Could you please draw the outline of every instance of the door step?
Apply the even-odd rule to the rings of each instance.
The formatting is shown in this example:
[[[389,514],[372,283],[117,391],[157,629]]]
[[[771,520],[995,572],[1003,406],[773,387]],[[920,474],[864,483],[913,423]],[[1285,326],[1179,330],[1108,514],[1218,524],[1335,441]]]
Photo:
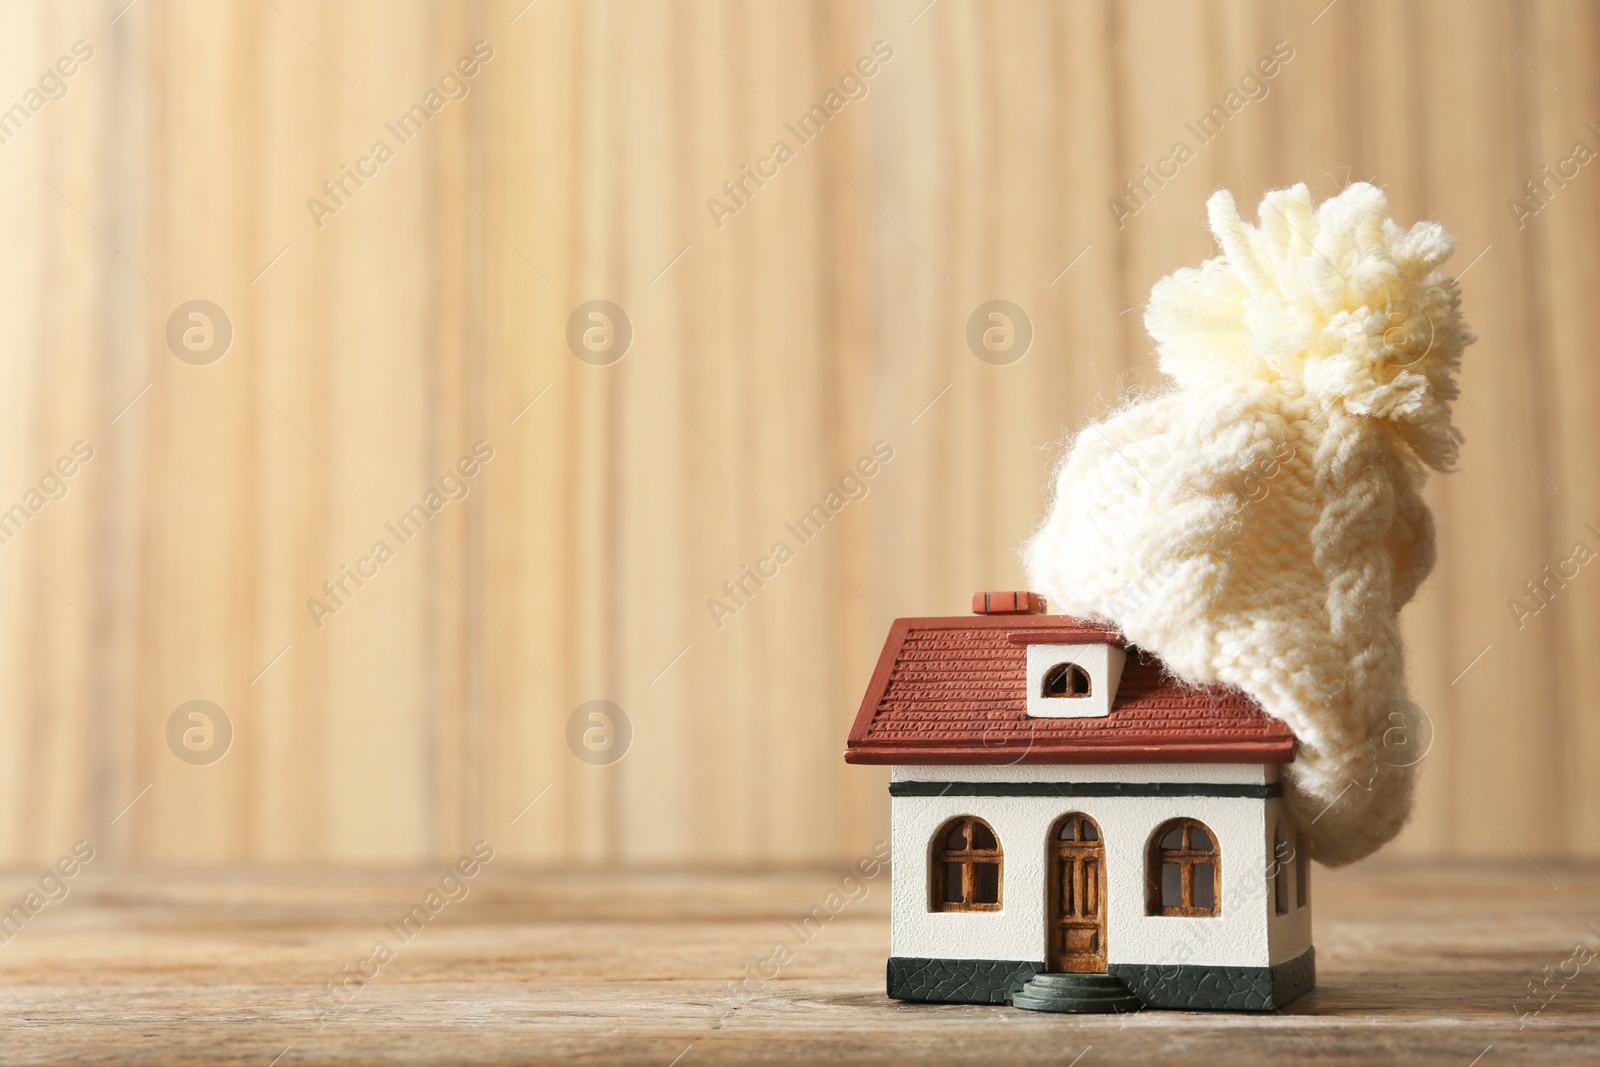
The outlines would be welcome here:
[[[1074,973],[1039,973],[1028,981],[1012,998],[1013,1006],[1028,1010],[1069,1013],[1102,1013],[1135,1011],[1145,1006],[1120,979],[1101,973],[1088,974]]]

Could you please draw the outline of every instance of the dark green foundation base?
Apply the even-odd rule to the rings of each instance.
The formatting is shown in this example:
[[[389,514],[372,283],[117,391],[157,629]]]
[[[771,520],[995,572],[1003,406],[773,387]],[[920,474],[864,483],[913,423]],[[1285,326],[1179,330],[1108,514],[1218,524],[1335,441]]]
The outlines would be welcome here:
[[[1270,967],[1110,964],[1107,974],[1120,980],[1145,1007],[1184,1010],[1266,1011],[1284,1006],[1315,988],[1314,950],[1309,949],[1298,958]],[[887,994],[892,998],[911,1002],[946,1003],[1009,1004],[1026,983],[1045,970],[1043,962],[890,957],[887,968]]]
[[[889,957],[887,968],[887,991],[890,998],[907,1001],[937,1003],[1009,1004],[1013,995],[1028,981],[1043,970],[1045,964],[1031,962],[900,957]]]
[[[1257,967],[1112,964],[1107,973],[1122,980],[1132,993],[1149,1007],[1188,1010],[1266,1011],[1282,1007],[1312,990],[1315,984],[1314,949],[1309,949],[1299,957],[1271,967]]]

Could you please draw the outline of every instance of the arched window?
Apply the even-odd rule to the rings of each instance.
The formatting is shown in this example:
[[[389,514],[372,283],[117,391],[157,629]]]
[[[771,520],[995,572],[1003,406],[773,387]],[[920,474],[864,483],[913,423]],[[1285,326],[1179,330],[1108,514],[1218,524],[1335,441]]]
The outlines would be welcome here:
[[[1154,915],[1194,917],[1213,917],[1221,914],[1220,849],[1212,832],[1198,820],[1183,818],[1169,821],[1158,828],[1151,839],[1148,852],[1147,897],[1147,914]]]
[[[1045,673],[1042,683],[1042,696],[1046,698],[1085,698],[1091,695],[1091,687],[1090,676],[1086,670],[1074,663],[1061,663],[1052,667]]]
[[[1290,865],[1292,858],[1284,823],[1281,818],[1276,820],[1274,833],[1273,856],[1271,867],[1273,875],[1274,909],[1277,915],[1287,914],[1289,910],[1289,889]]]
[[[998,839],[988,823],[974,816],[960,816],[944,824],[933,839],[930,887],[931,908],[935,911],[999,911],[1001,907],[1003,855]]]

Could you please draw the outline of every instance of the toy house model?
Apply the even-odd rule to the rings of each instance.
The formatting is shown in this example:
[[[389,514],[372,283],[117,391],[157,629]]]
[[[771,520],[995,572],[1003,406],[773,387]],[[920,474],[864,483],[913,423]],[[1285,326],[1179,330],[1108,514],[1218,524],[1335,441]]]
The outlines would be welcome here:
[[[1294,758],[1294,735],[1242,693],[1226,687],[1192,687],[1174,680],[1155,657],[1127,644],[1114,628],[1046,613],[1037,594],[975,594],[972,616],[896,620],[849,736],[847,762],[890,765],[893,861],[888,995],[906,1001],[990,1003],[1053,1011],[1123,1011],[1141,1008],[1264,1010],[1279,1007],[1313,989],[1308,851],[1281,799],[1280,768]]]

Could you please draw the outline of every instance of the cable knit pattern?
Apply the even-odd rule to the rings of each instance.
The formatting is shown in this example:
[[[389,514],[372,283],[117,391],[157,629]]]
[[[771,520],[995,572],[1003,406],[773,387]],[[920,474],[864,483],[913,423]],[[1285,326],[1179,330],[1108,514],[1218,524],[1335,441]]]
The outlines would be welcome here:
[[[1448,417],[1463,347],[1473,340],[1460,316],[1457,285],[1438,271],[1454,242],[1435,222],[1403,230],[1387,217],[1385,196],[1372,185],[1355,184],[1316,208],[1304,184],[1265,195],[1256,227],[1243,222],[1226,190],[1208,201],[1209,221],[1223,255],[1157,282],[1145,318],[1172,386],[1081,430],[1057,471],[1050,513],[1023,553],[1031,586],[1066,614],[1110,621],[1189,681],[1235,685],[1292,728],[1299,742],[1285,793],[1320,862],[1338,866],[1367,855],[1397,834],[1409,812],[1415,768],[1392,765],[1376,743],[1406,692],[1397,614],[1434,565],[1433,521],[1420,494],[1427,470],[1452,467],[1462,438]]]

